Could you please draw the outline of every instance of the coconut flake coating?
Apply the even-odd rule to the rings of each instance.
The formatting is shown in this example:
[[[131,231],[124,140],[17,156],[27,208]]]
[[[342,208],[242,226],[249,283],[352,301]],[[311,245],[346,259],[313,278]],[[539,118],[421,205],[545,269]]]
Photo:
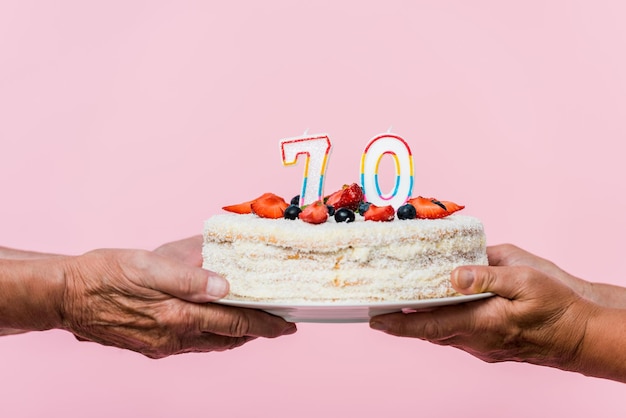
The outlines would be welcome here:
[[[229,280],[232,289],[227,299],[281,303],[398,301],[451,296],[455,294],[449,283],[450,272],[458,266],[472,264],[487,265],[486,240],[482,223],[476,218],[455,214],[445,218],[433,220],[396,220],[389,222],[364,221],[359,215],[354,223],[336,223],[332,218],[324,224],[314,225],[298,220],[266,219],[252,215],[225,214],[213,216],[204,223],[203,267],[221,274]]]

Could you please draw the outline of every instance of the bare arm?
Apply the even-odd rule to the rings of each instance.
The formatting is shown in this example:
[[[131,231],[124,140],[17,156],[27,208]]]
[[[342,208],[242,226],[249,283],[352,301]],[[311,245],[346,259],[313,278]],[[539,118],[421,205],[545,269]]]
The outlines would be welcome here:
[[[0,329],[19,330],[45,330],[61,326],[62,319],[57,308],[62,301],[65,284],[64,272],[62,266],[53,261],[57,258],[0,260]]]
[[[58,255],[31,251],[21,250],[4,247],[0,246],[0,259],[15,260],[19,260],[38,259],[52,257]]]
[[[579,355],[571,369],[587,375],[605,378],[626,383],[626,310],[622,309],[601,308],[592,311],[587,320],[587,325],[585,335],[579,351]]]
[[[5,280],[0,282],[0,288],[6,296],[8,289],[10,279],[7,275],[7,271],[18,272],[15,269],[15,264],[2,263],[9,260],[37,260],[56,256],[56,255],[37,252],[14,249],[0,246],[0,277],[5,277]],[[28,332],[25,330],[5,327],[0,323],[0,336],[18,334]],[[10,301],[3,300],[1,306],[5,306]],[[13,285],[16,284],[13,277]],[[18,301],[13,301],[14,305]],[[0,313],[2,309],[0,306]]]

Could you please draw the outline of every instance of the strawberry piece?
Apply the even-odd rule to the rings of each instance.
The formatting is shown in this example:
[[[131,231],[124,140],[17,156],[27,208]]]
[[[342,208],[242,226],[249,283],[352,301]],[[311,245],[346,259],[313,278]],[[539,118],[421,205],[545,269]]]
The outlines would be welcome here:
[[[364,219],[367,221],[392,221],[395,216],[395,211],[392,205],[382,206],[377,206],[373,204],[370,204],[368,209],[364,214]]]
[[[464,207],[453,202],[445,201],[443,202],[433,198],[427,198],[420,196],[416,198],[410,199],[407,201],[416,208],[416,217],[422,219],[436,219],[445,217],[455,212],[464,208]]]
[[[332,206],[337,210],[341,208],[347,208],[353,211],[357,210],[361,201],[363,200],[363,192],[361,187],[357,183],[353,183],[350,185],[344,185],[342,189],[331,194],[325,201],[326,204]]]
[[[253,212],[251,206],[255,201],[273,194],[271,193],[266,193],[254,199],[246,202],[241,203],[222,207],[223,210],[234,213],[241,214],[249,214]]]
[[[435,199],[431,198],[427,198],[420,196],[416,198],[409,199],[408,202],[415,207],[416,211],[416,217],[420,219],[436,219],[445,217],[449,215],[445,205]]]
[[[328,207],[321,201],[317,201],[313,203],[306,206],[299,215],[299,219],[305,222],[313,224],[320,224],[326,222],[329,216]]]
[[[285,210],[289,205],[283,198],[271,193],[266,193],[252,202],[251,207],[252,213],[255,213],[258,217],[275,219],[282,218]]]
[[[343,189],[342,189],[333,193],[324,199],[324,200],[326,204],[334,207],[340,199],[342,194],[343,194]]]
[[[223,210],[234,213],[239,214],[248,214],[252,213],[251,204],[255,201],[253,200],[242,203],[233,205],[231,205],[222,207]]]
[[[464,209],[465,205],[459,205],[453,202],[449,201],[441,201],[441,203],[445,206],[447,211],[451,214],[457,211]]]

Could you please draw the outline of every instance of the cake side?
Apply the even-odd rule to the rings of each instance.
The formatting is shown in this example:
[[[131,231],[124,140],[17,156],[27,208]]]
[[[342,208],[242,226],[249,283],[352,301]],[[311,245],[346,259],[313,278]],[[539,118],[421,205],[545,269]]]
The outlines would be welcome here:
[[[239,215],[229,214],[220,214],[205,220],[204,229],[205,242],[209,240],[217,242],[232,242],[238,240],[256,241],[281,247],[296,248],[302,250],[335,252],[338,248],[363,246],[386,245],[390,243],[419,240],[425,242],[429,241],[435,243],[448,237],[463,234],[484,234],[482,222],[474,217],[459,215],[450,216],[445,218],[429,220],[398,220],[391,222],[366,222],[360,216],[352,223],[338,223],[331,217],[324,224],[314,225],[303,222],[284,219],[267,219],[258,217],[252,214]]]
[[[350,223],[336,223],[332,221],[317,225],[282,219],[265,219],[250,215],[215,215],[205,222],[203,251],[204,267],[222,274],[231,282],[231,299],[277,302],[341,302],[397,301],[449,296],[455,294],[449,283],[449,274],[456,266],[472,264],[487,264],[486,241],[482,224],[477,218],[456,215],[434,220],[398,220],[391,222],[367,222],[360,220]]]

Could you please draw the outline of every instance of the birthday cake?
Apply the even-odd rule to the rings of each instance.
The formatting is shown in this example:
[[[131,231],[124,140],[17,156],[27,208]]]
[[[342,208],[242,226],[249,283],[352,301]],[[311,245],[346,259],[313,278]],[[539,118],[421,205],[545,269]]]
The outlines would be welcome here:
[[[456,213],[465,207],[454,203],[420,196],[409,199],[395,210],[392,205],[380,206],[364,201],[362,187],[353,183],[320,200],[302,207],[293,198],[291,204],[275,194],[267,193],[251,201],[223,207],[228,213],[213,216],[204,222],[203,267],[223,275],[230,283],[230,293],[226,299],[278,303],[348,303],[386,301],[405,301],[452,296],[456,294],[450,283],[450,271],[461,265],[487,265],[486,240],[482,223],[476,218]]]

